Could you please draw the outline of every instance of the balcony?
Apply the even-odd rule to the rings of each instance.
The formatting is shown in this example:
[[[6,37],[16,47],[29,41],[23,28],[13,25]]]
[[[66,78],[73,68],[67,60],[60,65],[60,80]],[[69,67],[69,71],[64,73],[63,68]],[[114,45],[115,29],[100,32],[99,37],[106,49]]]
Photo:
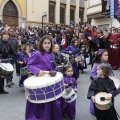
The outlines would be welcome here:
[[[102,5],[101,0],[90,0],[89,3],[87,10],[87,14],[88,18],[97,18],[104,17],[102,14]]]
[[[70,5],[72,5],[76,6],[76,0],[70,0]]]

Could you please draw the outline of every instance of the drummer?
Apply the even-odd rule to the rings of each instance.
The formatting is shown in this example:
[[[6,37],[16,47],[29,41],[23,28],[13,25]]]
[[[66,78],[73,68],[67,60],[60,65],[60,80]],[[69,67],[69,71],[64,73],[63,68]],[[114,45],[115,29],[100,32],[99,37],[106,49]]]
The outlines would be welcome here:
[[[12,53],[11,50],[12,52],[10,45],[8,43],[9,35],[7,31],[3,31],[0,42],[0,59],[5,59],[9,58],[7,57]],[[0,94],[7,94],[9,93],[5,91],[4,88],[4,78],[1,78],[0,76]],[[2,60],[0,60],[0,61],[1,61]]]
[[[45,71],[49,71],[54,70],[56,69],[54,64],[50,61],[53,61],[54,57],[54,55],[52,53],[52,42],[50,38],[46,36],[45,36],[43,37],[42,37],[38,45],[39,47],[39,51],[34,52],[30,59],[29,60],[27,66],[28,66],[28,70],[33,74],[37,76],[41,76],[45,74],[44,70]],[[37,104],[31,103],[27,100],[26,108],[26,112],[25,119],[27,120],[31,120],[29,119],[34,120],[32,119],[39,120],[62,120],[62,113],[61,109],[60,102],[57,100],[47,103]]]
[[[28,61],[31,56],[30,48],[29,45],[23,45],[22,50],[22,51],[19,56],[18,62],[20,65],[21,72],[20,73],[19,86],[22,87],[23,85],[24,80],[29,77],[28,76],[27,63]],[[23,73],[24,69],[25,70],[26,67],[26,70],[24,74]]]
[[[73,88],[74,91],[77,92],[77,81],[73,76],[72,78],[73,74],[73,70],[72,66],[65,66],[63,69],[64,81],[66,90],[68,88]],[[67,114],[71,119],[71,120],[75,120],[76,112],[76,100],[72,101],[74,102],[68,103],[62,98],[61,99],[61,103],[63,115]]]
[[[95,113],[97,120],[118,120],[116,111],[114,107],[113,100],[114,102],[114,92],[116,89],[114,82],[109,77],[110,72],[110,68],[106,65],[104,64],[100,64],[102,65],[98,65],[97,69],[97,73],[98,77],[97,80],[93,81],[90,86],[88,92],[87,98],[89,99],[93,99],[92,100],[95,104],[95,95],[100,92],[105,92],[109,93],[108,96],[105,97],[105,100],[111,100],[112,103],[109,109],[107,110],[100,110],[94,106],[95,108]]]
[[[80,49],[78,47],[78,39],[77,38],[73,38],[71,41],[71,45],[67,47],[64,51],[65,53],[71,55],[75,55],[79,53],[80,53]],[[79,76],[79,69],[76,63],[77,62],[72,62],[72,67],[73,65],[74,72],[73,76],[77,79]]]
[[[55,56],[55,61],[57,66],[61,66],[61,70],[64,65],[67,64],[67,62],[64,56],[61,54],[60,49],[58,44],[55,44],[53,45],[53,49],[52,49]],[[62,72],[62,71],[60,70]],[[59,70],[58,70],[59,71]]]

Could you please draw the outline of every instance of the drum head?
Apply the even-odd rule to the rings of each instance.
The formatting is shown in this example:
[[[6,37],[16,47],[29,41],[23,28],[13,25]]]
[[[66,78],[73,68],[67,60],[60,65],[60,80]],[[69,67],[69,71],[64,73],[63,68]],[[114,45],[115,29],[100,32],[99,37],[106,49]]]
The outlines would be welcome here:
[[[46,74],[42,76],[38,77],[36,76],[32,76],[28,78],[24,81],[24,87],[30,89],[42,88],[47,86],[52,85],[62,80],[63,78],[63,74],[59,72],[58,71],[55,77],[51,77],[50,75]]]
[[[120,81],[117,77],[113,76],[109,76],[110,79],[113,80],[114,83],[117,89],[119,89],[120,87]]]
[[[0,63],[0,66],[3,70],[13,72],[11,71],[15,71],[14,70],[13,66],[9,63]]]
[[[100,110],[106,110],[110,108],[111,100],[107,100],[101,101],[100,97],[101,99],[101,97],[105,97],[109,94],[105,92],[99,92],[99,93],[95,95],[95,104],[96,108],[98,108]]]
[[[105,105],[109,103],[110,103],[111,100],[107,100],[101,101],[100,99],[101,97],[105,97],[109,94],[105,92],[99,92],[99,93],[95,95],[95,102],[100,105]]]

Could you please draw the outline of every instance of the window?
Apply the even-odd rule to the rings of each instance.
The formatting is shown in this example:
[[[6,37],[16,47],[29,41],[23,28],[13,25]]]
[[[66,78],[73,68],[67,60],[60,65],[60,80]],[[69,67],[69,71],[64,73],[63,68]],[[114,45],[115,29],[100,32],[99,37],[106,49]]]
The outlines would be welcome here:
[[[18,16],[18,12],[16,7],[14,3],[12,1],[8,1],[4,7],[3,11],[3,15],[6,16]]]
[[[70,22],[72,20],[74,22],[75,10],[74,9],[70,9]]]
[[[54,23],[55,21],[55,7],[53,5],[49,5],[49,22],[50,22]]]
[[[60,23],[65,23],[65,8],[61,7],[60,8]]]

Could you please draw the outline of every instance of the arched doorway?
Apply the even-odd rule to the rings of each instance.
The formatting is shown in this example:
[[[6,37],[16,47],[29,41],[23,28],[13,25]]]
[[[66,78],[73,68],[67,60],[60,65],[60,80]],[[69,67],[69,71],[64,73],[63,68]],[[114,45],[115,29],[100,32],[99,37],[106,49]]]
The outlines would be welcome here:
[[[18,11],[15,5],[12,1],[13,0],[9,0],[5,5],[3,9],[3,26],[6,24],[8,24],[8,26],[13,27],[17,27],[18,25]]]

